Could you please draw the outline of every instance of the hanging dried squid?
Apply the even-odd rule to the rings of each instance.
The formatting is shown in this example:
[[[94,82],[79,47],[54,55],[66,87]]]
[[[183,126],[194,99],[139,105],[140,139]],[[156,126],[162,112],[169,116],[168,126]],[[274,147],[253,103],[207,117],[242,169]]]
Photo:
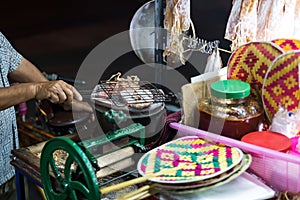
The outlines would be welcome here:
[[[295,8],[294,23],[295,27],[294,25],[294,32],[293,34],[295,38],[300,38],[300,25],[295,23],[299,23],[300,21],[300,0],[297,0],[296,3]]]
[[[299,10],[300,4],[300,0],[232,0],[232,8],[228,20],[227,24],[224,38],[232,41],[232,50],[236,49],[239,46],[249,42],[258,41],[271,41],[275,39],[284,38],[294,38],[298,39],[300,36],[300,14]]]
[[[297,22],[295,21],[295,17],[297,13],[294,11],[298,8],[296,7],[297,1],[295,0],[284,0],[284,4],[282,5],[281,9],[283,12],[282,16],[280,19],[278,18],[280,20],[274,32],[273,31],[274,35],[272,35],[272,38],[296,38],[294,34],[294,28],[295,26],[299,26],[299,21]]]
[[[233,0],[232,10],[231,11],[227,24],[225,34],[225,39],[232,41],[231,49],[234,50],[239,46],[243,44],[247,43],[251,41],[256,40],[257,28],[258,18],[257,7],[258,9],[259,0]]]
[[[237,32],[239,32],[238,27],[240,17],[240,13],[242,8],[242,1],[244,0],[233,0],[232,2],[232,6],[230,14],[228,19],[224,38],[229,40],[233,42],[235,42],[237,37]]]
[[[166,0],[166,8],[165,15],[164,26],[169,32],[169,40],[163,55],[164,58],[167,63],[177,63],[178,58],[183,65],[186,61],[184,54],[185,49],[183,44],[184,40],[184,32],[188,31],[192,27],[193,34],[195,37],[195,32],[191,18],[190,13],[190,0]]]
[[[259,2],[258,9],[258,16],[257,33],[257,40],[266,40],[265,36],[268,31],[267,26],[268,28],[268,21],[271,10],[272,5],[272,1],[268,0],[262,1],[262,0]]]

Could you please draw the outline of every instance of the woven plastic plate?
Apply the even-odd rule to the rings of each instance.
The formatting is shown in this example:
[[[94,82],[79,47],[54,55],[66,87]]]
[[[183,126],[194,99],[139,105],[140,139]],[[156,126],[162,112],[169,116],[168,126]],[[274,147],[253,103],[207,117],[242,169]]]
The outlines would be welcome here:
[[[245,154],[244,157],[245,160],[244,163],[241,168],[234,173],[230,176],[225,179],[222,180],[215,183],[216,184],[212,184],[202,187],[194,188],[183,190],[168,190],[169,193],[176,194],[189,194],[197,192],[201,192],[207,190],[223,185],[232,181],[237,178],[245,172],[250,166],[252,162],[252,156],[249,154]]]
[[[229,170],[219,175],[212,178],[207,179],[191,183],[179,183],[173,184],[167,183],[169,184],[164,184],[156,183],[156,184],[158,187],[170,190],[183,190],[197,188],[204,187],[210,185],[215,184],[221,181],[226,179],[240,170],[244,165],[248,165],[248,160],[246,159],[246,155],[244,155],[244,157],[240,163]]]
[[[268,70],[266,74],[263,86],[262,94],[262,98],[264,107],[266,114],[270,121],[272,121],[273,117],[281,106],[291,112],[295,111],[299,107],[300,103],[300,87],[299,83],[300,57],[300,50],[288,52],[276,58]]]
[[[193,136],[187,136],[167,143],[148,152],[141,157],[138,163],[137,168],[139,173],[143,176],[164,171],[163,175],[148,179],[151,181],[161,183],[190,183],[211,178],[219,175],[231,169],[240,163],[243,157],[243,153],[240,149],[223,145],[213,144],[215,143]]]
[[[300,48],[300,41],[295,39],[287,39],[281,38],[283,39],[278,39],[272,40],[272,42],[278,45],[284,52],[288,52],[296,50],[299,50]]]
[[[269,67],[276,58],[283,53],[283,50],[277,45],[271,42],[251,42],[241,46],[234,51],[230,57],[227,64],[228,68],[227,69],[227,79],[236,79],[244,81],[249,83],[251,87],[251,94],[252,96],[260,99],[261,97],[262,87],[265,75]]]

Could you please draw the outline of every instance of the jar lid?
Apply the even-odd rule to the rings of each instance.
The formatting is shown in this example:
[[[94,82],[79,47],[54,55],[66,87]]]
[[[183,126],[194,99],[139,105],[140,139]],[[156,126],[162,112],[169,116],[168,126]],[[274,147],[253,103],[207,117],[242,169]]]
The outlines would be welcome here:
[[[241,141],[259,146],[263,147],[282,152],[285,152],[292,148],[292,141],[286,136],[280,133],[269,131],[258,131],[256,132],[252,132],[247,134],[242,137]]]
[[[235,99],[245,98],[245,97],[249,96],[250,92],[250,87],[249,83],[239,80],[219,80],[221,81],[217,81],[211,84],[211,95],[218,98]]]

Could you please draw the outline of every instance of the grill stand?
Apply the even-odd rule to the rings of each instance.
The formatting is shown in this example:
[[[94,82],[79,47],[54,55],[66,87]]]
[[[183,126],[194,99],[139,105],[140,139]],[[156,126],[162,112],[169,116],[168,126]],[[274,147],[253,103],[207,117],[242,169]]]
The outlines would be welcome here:
[[[145,150],[144,145],[145,128],[141,124],[135,123],[127,127],[106,133],[106,134],[96,138],[77,143],[72,139],[65,136],[56,137],[40,144],[38,144],[39,148],[31,148],[38,151],[42,149],[41,159],[37,158],[28,148],[21,148],[12,152],[14,159],[10,162],[16,169],[18,200],[25,200],[24,177],[26,177],[36,185],[43,187],[48,200],[66,199],[71,196],[74,199],[78,199],[77,194],[79,190],[87,199],[99,199],[100,197],[99,187],[95,172],[100,169],[97,164],[97,160],[90,154],[90,150],[94,148],[102,145],[139,132],[141,140],[132,140],[120,149],[126,146],[133,146],[143,151]],[[64,177],[54,164],[53,152],[57,150],[65,150],[69,155],[65,163],[64,169]],[[82,170],[71,173],[71,165],[74,161]],[[72,180],[73,174],[80,175],[84,178],[84,182]],[[58,183],[60,191],[57,191],[54,187],[53,183]],[[53,170],[50,172],[49,167]]]

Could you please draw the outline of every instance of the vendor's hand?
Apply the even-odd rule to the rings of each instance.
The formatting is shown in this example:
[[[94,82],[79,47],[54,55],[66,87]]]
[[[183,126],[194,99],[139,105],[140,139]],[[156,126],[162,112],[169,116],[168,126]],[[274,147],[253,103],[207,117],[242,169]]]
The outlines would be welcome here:
[[[89,112],[90,114],[90,121],[95,121],[95,116],[93,112],[93,110],[91,106],[91,105],[86,102],[82,101],[73,100],[72,103],[73,104],[69,104],[63,103],[62,105],[65,110],[80,111]]]
[[[37,100],[50,99],[48,100],[52,103],[59,104],[71,105],[73,101],[73,99],[75,100],[82,101],[82,97],[78,91],[72,86],[61,80],[56,80],[58,81],[50,81],[38,83],[35,86],[35,97]]]
[[[59,81],[49,81],[36,84],[36,99],[39,100],[47,99],[52,103],[56,104],[60,104],[65,110],[79,111],[83,111],[91,113],[91,119],[93,122],[95,118],[94,115],[92,107],[86,102],[83,102],[82,99],[83,99],[79,92],[72,86],[61,80],[57,80]]]
[[[80,111],[84,111],[92,113],[93,111],[92,107],[88,103],[83,101],[73,100],[71,104],[65,103],[62,104],[63,108],[66,110]]]

